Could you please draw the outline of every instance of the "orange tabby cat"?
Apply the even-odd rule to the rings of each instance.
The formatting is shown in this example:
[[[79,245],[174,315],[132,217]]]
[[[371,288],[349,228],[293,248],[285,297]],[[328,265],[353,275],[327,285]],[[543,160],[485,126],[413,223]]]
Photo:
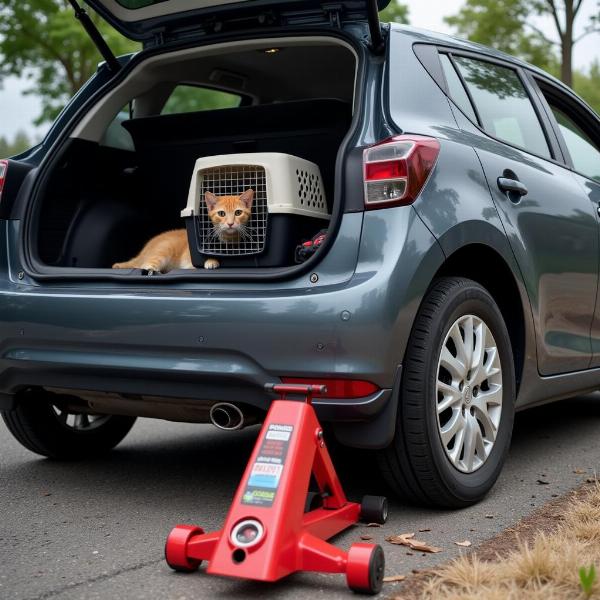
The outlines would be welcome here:
[[[112,268],[117,269],[135,268],[164,273],[176,269],[193,269],[186,230],[181,229],[164,232],[149,240],[140,253],[129,261],[121,263],[115,263]],[[221,242],[226,243],[238,242],[242,239],[248,237],[247,224],[250,219],[254,192],[251,188],[237,196],[217,196],[211,192],[205,192],[205,201],[208,211],[208,215],[213,225],[211,236],[217,237]],[[212,258],[205,260],[204,269],[216,269],[221,265],[217,259]]]

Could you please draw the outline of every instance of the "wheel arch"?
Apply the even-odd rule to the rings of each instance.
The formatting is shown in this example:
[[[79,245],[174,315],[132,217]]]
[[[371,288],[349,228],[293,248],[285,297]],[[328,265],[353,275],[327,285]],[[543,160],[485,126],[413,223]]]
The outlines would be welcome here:
[[[498,305],[506,324],[510,338],[514,361],[517,394],[518,394],[525,364],[526,346],[526,331],[525,312],[521,295],[517,281],[511,268],[502,255],[495,249],[487,245],[479,243],[473,243],[461,247],[448,256],[434,276],[434,280],[446,276],[457,276],[469,278],[483,286],[491,295]]]

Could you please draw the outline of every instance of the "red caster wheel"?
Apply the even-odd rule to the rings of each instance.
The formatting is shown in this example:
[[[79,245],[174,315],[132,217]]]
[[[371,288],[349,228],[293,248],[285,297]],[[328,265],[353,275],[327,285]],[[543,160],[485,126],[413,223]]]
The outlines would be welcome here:
[[[189,541],[193,536],[205,533],[200,527],[189,525],[177,525],[172,530],[168,536],[165,546],[165,558],[168,565],[176,571],[183,572],[191,572],[197,570],[202,561],[191,559],[187,557],[187,545]]]
[[[385,557],[382,548],[378,545],[359,543],[351,544],[348,554],[346,575],[348,587],[355,592],[365,594],[373,595],[379,593],[382,589],[385,565]]]

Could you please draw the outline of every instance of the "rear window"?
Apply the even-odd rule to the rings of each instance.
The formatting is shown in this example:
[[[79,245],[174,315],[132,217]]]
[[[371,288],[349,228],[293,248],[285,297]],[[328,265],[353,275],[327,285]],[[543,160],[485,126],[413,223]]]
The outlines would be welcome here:
[[[236,94],[208,88],[189,85],[177,85],[163,107],[161,114],[176,114],[209,110],[238,107],[241,103],[242,97]]]
[[[458,75],[447,55],[441,54],[440,58],[448,86],[450,95],[453,100],[466,115],[476,122],[477,120],[473,107]]]
[[[545,157],[551,157],[549,148],[540,122],[523,83],[515,70],[483,61],[453,55],[454,61],[472,99],[482,128],[491,135],[535,154]],[[457,103],[461,105],[461,98],[454,98]],[[447,81],[452,91],[451,78]]]

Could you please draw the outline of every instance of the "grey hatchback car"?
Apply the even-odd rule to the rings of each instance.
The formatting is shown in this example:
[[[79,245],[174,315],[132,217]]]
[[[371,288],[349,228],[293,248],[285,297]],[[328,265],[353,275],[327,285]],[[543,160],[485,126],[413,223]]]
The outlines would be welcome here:
[[[571,89],[534,67],[479,45],[407,27],[379,24],[375,0],[232,0],[87,0],[115,29],[144,44],[139,54],[115,58],[75,0],[75,11],[105,58],[94,76],[70,102],[40,145],[0,164],[0,410],[13,437],[35,453],[58,459],[77,459],[110,450],[124,438],[137,416],[213,424],[232,431],[261,420],[272,399],[263,386],[274,381],[326,383],[327,392],[313,402],[328,431],[341,445],[369,450],[395,494],[417,503],[460,508],[480,500],[497,480],[509,447],[515,410],[600,388],[600,304],[598,300],[600,180],[600,119]],[[243,257],[216,270],[188,269],[159,274],[138,269],[110,269],[114,262],[132,257],[152,235],[184,226],[181,219],[196,159],[204,157],[281,152],[311,162],[320,170],[328,214],[326,233],[300,219],[272,219],[267,236],[278,252]],[[319,232],[319,245],[299,261],[295,247],[306,248]]]

